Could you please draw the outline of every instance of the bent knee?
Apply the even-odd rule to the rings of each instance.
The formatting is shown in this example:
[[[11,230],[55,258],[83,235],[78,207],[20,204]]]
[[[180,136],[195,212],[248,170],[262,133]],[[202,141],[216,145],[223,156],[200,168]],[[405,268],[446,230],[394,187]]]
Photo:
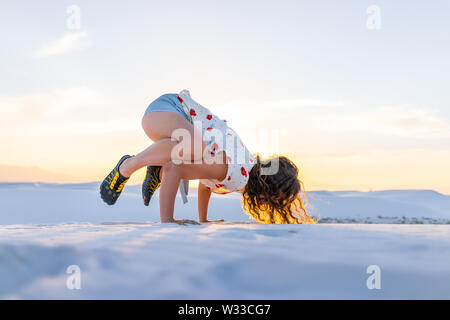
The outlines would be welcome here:
[[[192,138],[191,140],[183,141],[179,142],[172,150],[171,157],[172,161],[174,161],[177,165],[181,162],[191,162],[202,161],[204,152],[206,145],[203,141],[198,141],[194,142]]]
[[[196,147],[189,149],[184,158],[189,160],[193,162],[200,161],[203,159],[206,148],[207,147],[205,142],[201,138],[197,140],[195,142],[193,138],[191,141],[191,145]]]
[[[162,166],[162,170],[164,173],[165,174],[178,174],[180,169],[179,165],[172,161],[170,161],[168,162]]]

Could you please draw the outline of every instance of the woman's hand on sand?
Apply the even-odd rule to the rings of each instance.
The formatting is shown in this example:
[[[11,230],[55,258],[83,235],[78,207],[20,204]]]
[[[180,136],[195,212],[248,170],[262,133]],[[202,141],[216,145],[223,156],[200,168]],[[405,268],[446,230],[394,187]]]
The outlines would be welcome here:
[[[216,220],[208,220],[200,221],[200,223],[206,223],[219,222],[223,222],[226,220],[222,219],[218,219]]]
[[[196,221],[187,219],[174,219],[172,220],[163,222],[166,223],[174,223],[185,226],[188,224],[197,225],[201,224]]]

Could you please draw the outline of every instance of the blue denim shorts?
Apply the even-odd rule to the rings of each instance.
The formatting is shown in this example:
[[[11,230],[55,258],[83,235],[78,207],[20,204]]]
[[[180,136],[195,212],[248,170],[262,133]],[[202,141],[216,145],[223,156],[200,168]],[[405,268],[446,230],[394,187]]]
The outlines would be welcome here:
[[[183,107],[181,103],[178,99],[178,94],[164,94],[152,102],[147,108],[144,114],[155,112],[173,112],[182,115],[185,119],[189,120],[189,118],[184,111]]]

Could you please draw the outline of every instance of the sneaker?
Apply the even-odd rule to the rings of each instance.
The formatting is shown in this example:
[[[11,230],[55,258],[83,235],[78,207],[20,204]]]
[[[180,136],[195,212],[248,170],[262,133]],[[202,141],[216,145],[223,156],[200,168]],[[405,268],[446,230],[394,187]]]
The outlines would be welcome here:
[[[100,194],[103,201],[109,205],[114,205],[121,193],[124,186],[129,178],[122,176],[119,171],[120,165],[127,159],[132,157],[128,155],[125,155],[120,159],[118,163],[115,167],[103,181],[100,187]]]
[[[162,166],[148,166],[146,176],[142,186],[142,195],[144,202],[144,206],[148,206],[151,199],[154,193],[159,187],[161,183],[160,174]]]

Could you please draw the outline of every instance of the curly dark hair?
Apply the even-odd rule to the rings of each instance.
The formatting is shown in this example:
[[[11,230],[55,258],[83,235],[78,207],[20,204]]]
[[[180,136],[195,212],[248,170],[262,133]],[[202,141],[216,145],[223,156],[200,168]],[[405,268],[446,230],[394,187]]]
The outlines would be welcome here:
[[[299,171],[296,165],[286,157],[282,156],[262,161],[259,155],[256,155],[257,161],[249,174],[249,179],[247,184],[244,189],[242,200],[244,211],[258,222],[268,224],[300,224],[305,223],[313,225],[316,221],[308,215],[300,195],[302,192],[307,202],[306,194],[302,183],[298,176]],[[266,175],[262,173],[262,169],[271,167],[272,161],[278,161],[279,165],[278,171],[274,174]]]

